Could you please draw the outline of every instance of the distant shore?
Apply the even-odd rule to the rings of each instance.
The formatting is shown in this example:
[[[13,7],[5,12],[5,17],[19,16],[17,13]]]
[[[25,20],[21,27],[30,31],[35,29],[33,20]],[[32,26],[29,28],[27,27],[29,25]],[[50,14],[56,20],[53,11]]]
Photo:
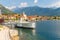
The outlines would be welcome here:
[[[1,16],[0,14],[0,18],[3,18],[5,21],[12,20],[14,21],[15,19],[15,21],[20,19],[22,16],[23,20],[28,21],[34,21],[47,20],[60,20],[60,16],[43,16],[33,15],[27,16],[27,18],[26,20],[22,14],[12,14],[10,15],[6,14],[2,14]]]

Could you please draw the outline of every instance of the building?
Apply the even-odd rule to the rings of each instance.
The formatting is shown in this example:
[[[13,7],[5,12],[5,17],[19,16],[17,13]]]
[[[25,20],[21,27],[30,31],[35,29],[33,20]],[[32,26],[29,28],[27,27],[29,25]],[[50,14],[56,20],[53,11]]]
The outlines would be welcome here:
[[[0,16],[2,13],[0,8],[0,10]]]

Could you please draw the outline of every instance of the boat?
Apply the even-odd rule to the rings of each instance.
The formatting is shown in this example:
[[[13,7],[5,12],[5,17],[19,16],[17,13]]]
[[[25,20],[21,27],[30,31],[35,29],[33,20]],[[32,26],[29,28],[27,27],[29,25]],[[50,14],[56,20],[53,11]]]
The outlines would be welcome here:
[[[21,21],[19,20],[16,22],[11,21],[2,23],[2,24],[11,28],[24,28],[31,29],[35,29],[36,23],[35,22],[27,21]]]
[[[35,29],[36,23],[36,22],[29,21],[29,19],[27,22],[27,18],[28,20],[26,13],[25,15],[24,11],[20,19],[16,24],[15,27],[22,28],[24,28]]]
[[[23,28],[34,29],[35,27],[35,22],[19,22],[14,26],[18,28]]]

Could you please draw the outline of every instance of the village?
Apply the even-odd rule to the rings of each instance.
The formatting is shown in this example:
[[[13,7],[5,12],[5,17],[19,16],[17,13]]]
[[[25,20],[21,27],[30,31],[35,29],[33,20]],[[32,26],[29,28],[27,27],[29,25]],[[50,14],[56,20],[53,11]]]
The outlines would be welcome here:
[[[60,16],[42,16],[34,15],[28,16],[24,13],[22,14],[14,14],[10,15],[12,14],[8,15],[4,14],[0,15],[0,19],[3,18],[5,22],[6,21],[10,20],[15,21],[20,20],[18,19],[23,18],[23,20],[28,21],[34,21],[47,20],[60,20]],[[26,18],[24,16],[25,14]]]

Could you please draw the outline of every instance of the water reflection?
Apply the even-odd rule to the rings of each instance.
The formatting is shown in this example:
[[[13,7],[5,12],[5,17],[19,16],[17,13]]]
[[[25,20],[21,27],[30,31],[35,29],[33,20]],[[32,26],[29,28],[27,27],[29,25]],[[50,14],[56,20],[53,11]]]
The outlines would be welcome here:
[[[34,36],[36,35],[36,30],[32,30],[33,37]]]
[[[21,40],[36,40],[36,38],[35,29],[25,29],[19,28],[18,32],[19,30],[19,35]]]

